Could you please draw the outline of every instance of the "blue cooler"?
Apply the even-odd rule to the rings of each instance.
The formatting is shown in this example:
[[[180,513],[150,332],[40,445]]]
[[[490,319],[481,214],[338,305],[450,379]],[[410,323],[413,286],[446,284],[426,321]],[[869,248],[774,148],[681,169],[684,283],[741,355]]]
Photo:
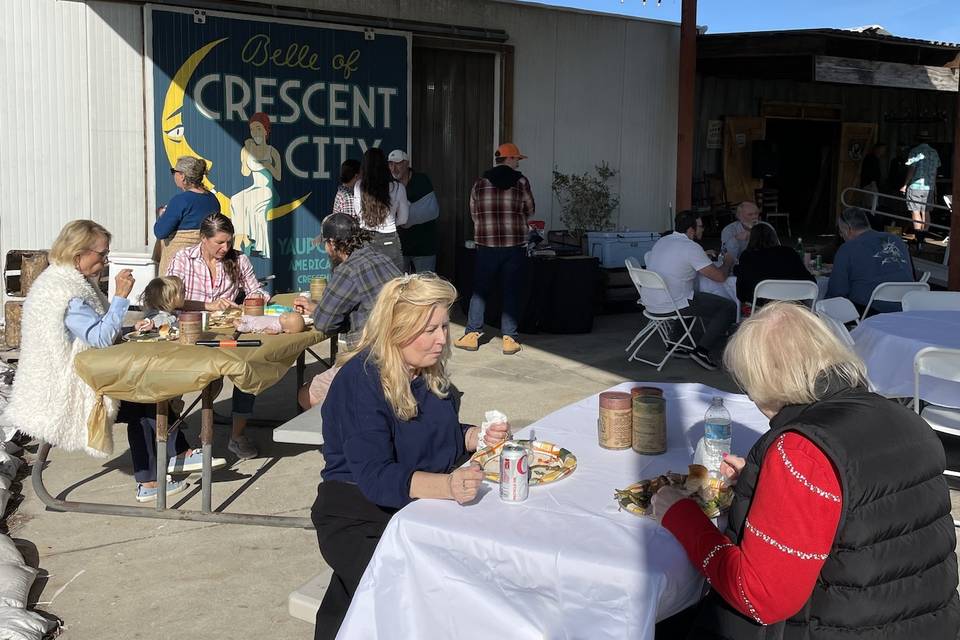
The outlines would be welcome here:
[[[660,232],[636,231],[625,231],[621,232],[587,232],[587,244],[589,255],[599,258],[602,268],[623,268],[627,257],[634,257],[640,261],[641,265],[646,266],[644,256],[661,237]]]

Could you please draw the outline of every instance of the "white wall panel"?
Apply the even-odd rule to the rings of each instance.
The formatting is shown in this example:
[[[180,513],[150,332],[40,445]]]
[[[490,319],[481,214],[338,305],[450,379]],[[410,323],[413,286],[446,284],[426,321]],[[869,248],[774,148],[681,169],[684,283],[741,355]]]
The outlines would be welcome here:
[[[0,26],[0,81],[8,93],[0,103],[0,121],[3,125],[6,151],[0,155],[0,254],[16,248],[48,248],[63,224],[74,218],[93,218],[115,233],[114,248],[144,245],[142,46],[141,10],[139,6],[101,2],[89,4],[51,0],[0,0],[0,11],[6,18]]]

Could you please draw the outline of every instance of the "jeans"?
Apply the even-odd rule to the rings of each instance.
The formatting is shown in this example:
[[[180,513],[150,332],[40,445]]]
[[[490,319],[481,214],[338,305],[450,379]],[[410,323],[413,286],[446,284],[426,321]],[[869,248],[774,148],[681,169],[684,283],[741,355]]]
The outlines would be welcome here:
[[[527,266],[526,247],[522,245],[511,247],[488,247],[477,245],[473,292],[470,302],[466,333],[483,331],[486,300],[494,290],[499,280],[503,301],[501,321],[501,331],[503,336],[517,337],[520,301],[519,296]]]
[[[157,478],[156,433],[156,410],[155,405],[122,401],[115,421],[127,423],[127,432],[134,471],[134,478],[139,482],[152,482]],[[178,428],[174,433],[168,433],[165,461],[190,449],[183,432]]]
[[[679,311],[685,316],[692,315],[703,320],[705,327],[703,335],[697,344],[704,349],[711,352],[720,347],[725,335],[736,319],[736,303],[728,298],[698,291],[690,301],[688,307]]]
[[[426,256],[408,256],[404,255],[402,259],[403,263],[403,271],[406,273],[411,273],[436,272],[436,255]]]

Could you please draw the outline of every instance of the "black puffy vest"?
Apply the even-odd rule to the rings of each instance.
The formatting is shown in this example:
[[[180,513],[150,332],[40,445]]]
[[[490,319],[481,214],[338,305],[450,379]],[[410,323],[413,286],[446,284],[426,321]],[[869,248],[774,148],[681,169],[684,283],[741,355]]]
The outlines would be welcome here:
[[[943,477],[945,455],[939,439],[926,422],[909,409],[864,390],[834,385],[823,400],[809,405],[784,407],[771,422],[771,429],[752,447],[735,489],[735,499],[729,513],[728,537],[739,545],[766,450],[786,431],[797,431],[819,446],[838,469],[842,486],[843,507],[836,538],[809,600],[797,614],[785,621],[763,627],[732,608],[714,591],[703,602],[690,638],[736,640],[827,640],[856,638],[870,640],[955,640],[960,630],[960,600],[957,593],[958,567],[955,552],[956,540],[947,485]]]

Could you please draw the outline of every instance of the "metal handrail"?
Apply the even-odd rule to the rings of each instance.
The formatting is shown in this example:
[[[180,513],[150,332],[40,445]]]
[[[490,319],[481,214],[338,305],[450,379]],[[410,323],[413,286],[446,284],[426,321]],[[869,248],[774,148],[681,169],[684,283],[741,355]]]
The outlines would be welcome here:
[[[853,187],[847,187],[841,194],[841,203],[846,207],[857,207],[869,211],[871,214],[883,216],[910,223],[914,223],[914,219],[879,210],[876,208],[881,197],[891,201],[907,204],[913,201],[907,198],[867,190]],[[847,201],[847,193],[855,193],[862,197],[868,197],[872,199],[872,204],[870,208],[864,207],[858,203],[852,203]],[[951,209],[943,205],[934,204],[926,205],[932,209],[940,209],[952,215]],[[930,222],[925,224],[925,226],[941,229],[950,232],[950,227]]]

